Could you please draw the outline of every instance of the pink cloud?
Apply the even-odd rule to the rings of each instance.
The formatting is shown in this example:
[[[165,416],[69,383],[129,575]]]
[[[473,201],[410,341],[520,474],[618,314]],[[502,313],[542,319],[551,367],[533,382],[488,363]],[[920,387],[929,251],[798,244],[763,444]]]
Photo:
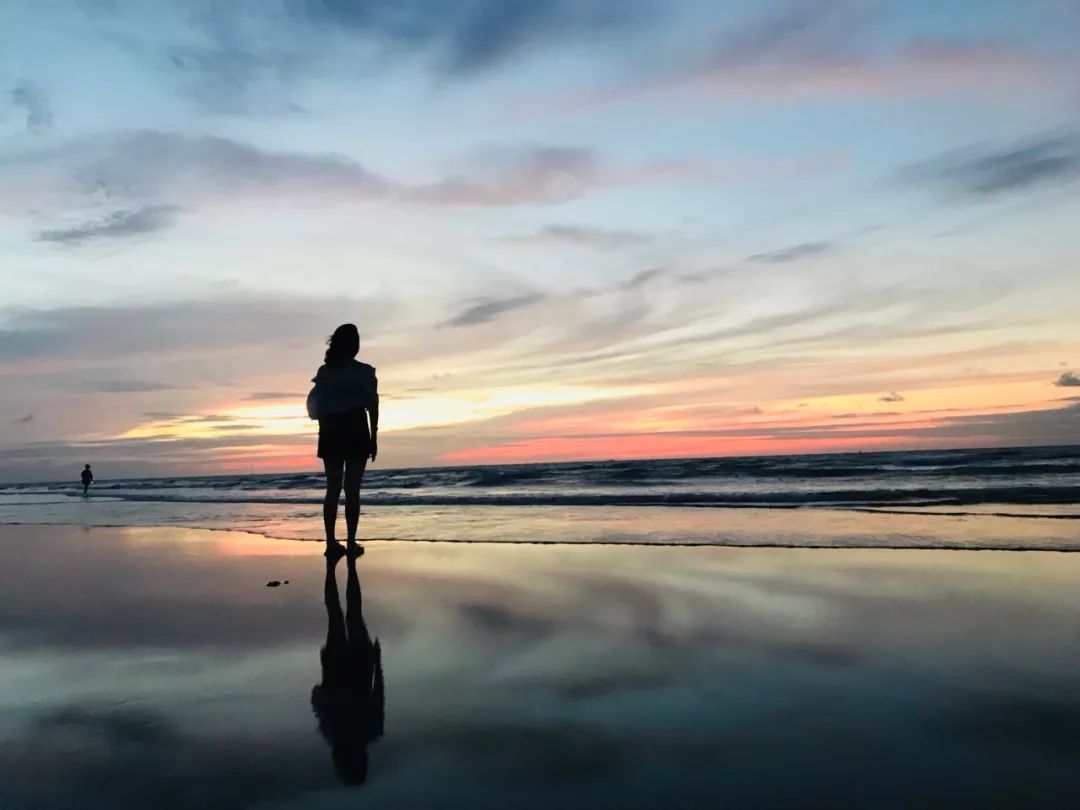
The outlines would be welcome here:
[[[761,58],[742,61],[708,57],[649,81],[592,90],[548,106],[553,113],[576,113],[657,98],[685,96],[781,100],[795,98],[921,98],[966,93],[990,96],[1031,88],[1067,87],[1078,66],[1030,51],[998,44],[972,44],[925,40],[877,57],[866,54],[802,54],[772,59]]]

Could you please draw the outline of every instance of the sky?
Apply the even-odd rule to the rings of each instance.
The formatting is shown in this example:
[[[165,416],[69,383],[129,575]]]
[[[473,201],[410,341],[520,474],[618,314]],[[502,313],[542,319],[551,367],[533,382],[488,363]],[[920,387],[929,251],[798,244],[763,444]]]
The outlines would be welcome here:
[[[67,479],[89,461],[101,477],[315,470],[314,432],[302,405],[329,333],[342,321],[359,325],[362,359],[377,366],[382,400],[379,464],[393,466],[1080,443],[1080,3],[1067,0],[333,0],[0,0],[0,480]]]

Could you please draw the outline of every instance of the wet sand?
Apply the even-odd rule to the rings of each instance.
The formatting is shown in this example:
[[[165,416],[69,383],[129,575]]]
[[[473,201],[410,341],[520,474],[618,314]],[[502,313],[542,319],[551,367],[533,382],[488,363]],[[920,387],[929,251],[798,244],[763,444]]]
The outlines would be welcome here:
[[[464,807],[1074,807],[1080,799],[1080,555],[1040,552],[518,546],[372,542],[355,567],[361,592],[347,590],[348,561],[336,564],[333,596],[354,633],[362,625],[380,644],[384,692],[338,687],[338,699],[326,701],[328,629],[326,566],[317,544],[180,528],[0,527],[0,808]]]

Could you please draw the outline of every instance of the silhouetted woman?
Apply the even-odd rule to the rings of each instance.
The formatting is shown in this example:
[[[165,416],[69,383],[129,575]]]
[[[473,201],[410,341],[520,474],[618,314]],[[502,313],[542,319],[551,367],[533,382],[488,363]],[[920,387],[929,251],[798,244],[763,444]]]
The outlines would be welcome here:
[[[315,385],[308,399],[308,415],[319,420],[318,457],[323,460],[327,487],[324,502],[324,522],[328,556],[340,555],[343,549],[336,539],[335,528],[340,494],[344,487],[348,549],[355,554],[360,552],[356,539],[359,514],[359,492],[367,461],[376,459],[379,410],[377,380],[373,366],[355,360],[359,347],[359,334],[355,324],[343,324],[337,328],[329,340],[324,362],[313,380]]]
[[[346,590],[346,613],[342,614],[334,569],[340,556],[327,558],[324,593],[328,622],[327,641],[320,652],[322,681],[312,689],[311,702],[320,732],[329,745],[336,773],[346,784],[361,784],[366,780],[368,768],[368,746],[382,736],[384,728],[385,697],[379,640],[372,640],[364,621],[361,590],[356,571],[355,557],[349,557]]]

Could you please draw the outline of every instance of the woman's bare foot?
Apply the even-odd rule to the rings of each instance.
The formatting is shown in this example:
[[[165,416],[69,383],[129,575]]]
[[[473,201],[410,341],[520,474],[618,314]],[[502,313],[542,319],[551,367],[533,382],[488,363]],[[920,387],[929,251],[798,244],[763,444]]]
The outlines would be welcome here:
[[[348,554],[353,557],[358,557],[363,555],[365,551],[364,547],[354,540],[348,540]]]
[[[346,549],[340,542],[332,541],[333,542],[328,542],[324,554],[327,559],[336,561],[337,559],[346,554]]]

